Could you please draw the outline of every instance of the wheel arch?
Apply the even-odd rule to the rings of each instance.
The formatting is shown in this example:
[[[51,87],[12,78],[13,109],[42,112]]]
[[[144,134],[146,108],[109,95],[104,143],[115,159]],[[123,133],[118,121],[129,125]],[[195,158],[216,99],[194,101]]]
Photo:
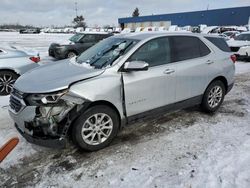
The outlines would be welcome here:
[[[77,50],[75,49],[68,49],[66,54],[68,55],[70,52],[76,53],[74,54],[78,55],[79,54]]]
[[[114,109],[118,116],[119,120],[119,126],[120,128],[122,124],[121,119],[121,115],[119,111],[115,105],[108,101],[103,100],[99,100],[97,101],[92,102],[88,105],[87,109],[94,106],[100,105],[104,105],[108,106],[113,109]]]
[[[6,71],[11,72],[19,76],[20,76],[20,72],[19,74],[18,71],[13,69],[7,68],[2,68],[4,69],[0,69],[0,72]]]
[[[228,83],[227,79],[223,76],[218,76],[212,80],[208,85],[207,87],[209,87],[209,85],[213,82],[217,80],[220,80],[224,85],[226,90],[226,94],[228,90]]]

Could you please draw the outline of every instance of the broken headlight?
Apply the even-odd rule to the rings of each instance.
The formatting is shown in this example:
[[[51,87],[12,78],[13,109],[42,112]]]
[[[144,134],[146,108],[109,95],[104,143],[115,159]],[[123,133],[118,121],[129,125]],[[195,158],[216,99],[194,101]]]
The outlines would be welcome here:
[[[44,94],[33,94],[27,97],[26,100],[29,105],[36,105],[34,106],[41,105],[47,105],[52,104],[59,103],[62,96],[66,94],[69,91],[67,90],[62,90],[64,91],[54,92],[56,93]]]

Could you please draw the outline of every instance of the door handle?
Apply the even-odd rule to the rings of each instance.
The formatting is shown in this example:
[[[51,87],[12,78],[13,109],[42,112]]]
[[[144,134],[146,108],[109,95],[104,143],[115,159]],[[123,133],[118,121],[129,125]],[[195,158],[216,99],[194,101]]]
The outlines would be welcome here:
[[[205,63],[209,65],[215,63],[213,61],[209,60]]]
[[[175,72],[175,70],[171,69],[166,69],[164,72],[164,74],[171,74]]]

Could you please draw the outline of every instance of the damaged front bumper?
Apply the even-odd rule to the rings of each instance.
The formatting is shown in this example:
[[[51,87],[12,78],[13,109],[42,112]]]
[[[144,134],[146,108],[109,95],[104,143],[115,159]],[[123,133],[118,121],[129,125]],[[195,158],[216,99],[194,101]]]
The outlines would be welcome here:
[[[61,137],[62,138],[55,139],[57,138],[51,139],[53,138],[42,138],[31,135],[30,135],[24,131],[20,129],[18,125],[16,123],[15,126],[19,133],[30,143],[35,144],[41,146],[52,148],[63,149],[66,147],[67,141],[66,139]]]
[[[64,97],[67,99],[61,99],[57,103],[51,104],[45,104],[36,106],[27,104],[28,102],[23,98],[18,97],[12,94],[10,98],[10,104],[9,113],[11,117],[15,122],[15,126],[20,134],[29,142],[38,145],[53,148],[61,149],[66,147],[67,141],[67,136],[68,130],[73,120],[77,118],[83,109],[88,103],[83,100],[76,97]]]
[[[15,126],[19,133],[29,142],[38,145],[51,148],[56,148],[61,149],[66,147],[66,138],[61,135],[53,136],[50,134],[48,134],[48,130],[50,126],[49,124],[36,124],[39,123],[35,120],[36,114],[36,107],[30,106],[29,106],[24,108],[21,112],[17,114],[11,110],[10,108],[9,113],[11,117],[14,121],[15,122]]]

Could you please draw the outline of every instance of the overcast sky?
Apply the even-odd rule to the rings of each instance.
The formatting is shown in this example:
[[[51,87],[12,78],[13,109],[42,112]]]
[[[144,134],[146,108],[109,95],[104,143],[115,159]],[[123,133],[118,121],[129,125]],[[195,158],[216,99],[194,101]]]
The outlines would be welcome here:
[[[85,18],[88,25],[91,26],[98,25],[100,26],[108,24],[117,26],[118,18],[131,16],[134,9],[138,7],[140,11],[140,15],[144,15],[161,14],[178,12],[203,10],[207,9],[209,3],[209,9],[225,8],[229,7],[250,6],[250,0],[0,0],[0,24],[6,23],[10,23],[31,24],[37,26],[48,26],[52,25],[59,26],[69,25],[75,15],[74,9],[75,5],[74,2],[78,1],[78,14],[82,14]]]

